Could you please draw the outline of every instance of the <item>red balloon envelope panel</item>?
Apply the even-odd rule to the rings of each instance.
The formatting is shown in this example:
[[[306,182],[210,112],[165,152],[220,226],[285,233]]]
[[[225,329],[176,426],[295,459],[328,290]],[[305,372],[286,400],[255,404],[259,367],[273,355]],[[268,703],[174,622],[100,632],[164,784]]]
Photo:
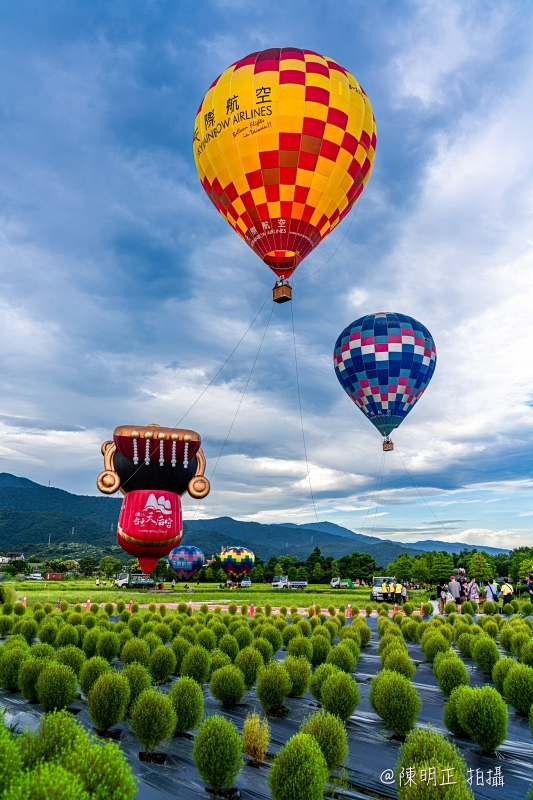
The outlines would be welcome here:
[[[168,555],[168,551],[179,545],[182,537],[182,513],[180,496],[172,492],[164,491],[137,490],[127,493],[122,503],[117,530],[117,540],[121,547],[130,555],[138,558],[143,573],[152,573],[159,559]]]
[[[119,426],[114,433],[114,439],[103,443],[104,470],[97,479],[97,486],[104,494],[114,494],[118,489],[125,495],[120,513],[117,531],[117,541],[125,552],[138,559],[143,572],[151,574],[160,558],[166,557],[180,542],[182,537],[182,522],[181,497],[186,493],[199,500],[209,494],[210,486],[204,475],[206,463],[199,434],[193,431],[163,427],[152,424],[147,426]]]

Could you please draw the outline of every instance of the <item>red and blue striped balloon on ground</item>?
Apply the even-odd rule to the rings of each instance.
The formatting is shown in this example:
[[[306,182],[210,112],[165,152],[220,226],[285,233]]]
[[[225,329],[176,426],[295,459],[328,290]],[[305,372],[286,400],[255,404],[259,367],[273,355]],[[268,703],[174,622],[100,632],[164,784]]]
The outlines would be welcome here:
[[[334,366],[337,378],[348,395],[363,412],[383,436],[387,437],[398,426],[409,413],[429,384],[436,366],[436,350],[435,343],[428,329],[414,318],[404,314],[381,312],[364,316],[347,326],[337,339],[334,354]]]
[[[232,575],[238,577],[249,574],[255,563],[255,556],[252,551],[244,547],[228,547],[222,549],[220,557],[222,570],[228,575]]]
[[[194,546],[182,546],[173,549],[168,556],[168,562],[170,567],[178,579],[189,579],[195,576],[205,564],[205,557],[202,551],[198,548]]]

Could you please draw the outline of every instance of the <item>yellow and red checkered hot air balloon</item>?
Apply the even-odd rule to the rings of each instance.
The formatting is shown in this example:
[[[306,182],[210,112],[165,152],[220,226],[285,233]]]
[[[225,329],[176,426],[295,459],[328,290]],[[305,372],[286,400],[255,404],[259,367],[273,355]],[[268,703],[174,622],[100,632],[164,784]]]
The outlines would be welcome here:
[[[193,137],[194,157],[202,185],[215,206],[233,228],[284,283],[300,263],[337,225],[352,208],[367,182],[373,165],[376,141],[376,128],[370,102],[354,77],[335,61],[311,51],[292,48],[273,48],[249,55],[229,67],[209,88],[198,110]]]

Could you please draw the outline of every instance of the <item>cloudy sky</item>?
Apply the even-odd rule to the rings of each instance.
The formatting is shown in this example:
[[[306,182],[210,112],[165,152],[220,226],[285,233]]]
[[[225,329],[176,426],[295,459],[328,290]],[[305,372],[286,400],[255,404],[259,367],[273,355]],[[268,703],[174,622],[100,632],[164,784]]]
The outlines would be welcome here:
[[[303,522],[315,521],[304,454],[296,383],[290,304],[271,307],[272,274],[217,214],[199,184],[190,147],[195,111],[212,80],[238,57],[270,46],[294,46],[315,50],[338,60],[356,76],[371,100],[379,130],[375,168],[357,209],[296,271],[293,310],[309,472],[318,518],[397,540],[436,538],[502,546],[532,543],[533,323],[533,130],[533,7],[520,1],[346,0],[341,4],[316,0],[206,0],[199,3],[127,0],[20,0],[0,8],[0,371],[0,469],[79,493],[96,494],[95,479],[102,468],[100,445],[120,423],[177,425],[255,319],[254,324],[226,366],[182,423],[202,433],[213,493],[198,507],[185,499],[186,516]],[[339,331],[360,315],[385,310],[408,313],[425,323],[437,342],[438,364],[431,386],[395,436],[396,451],[383,458],[380,436],[344,394],[333,372],[331,353]]]

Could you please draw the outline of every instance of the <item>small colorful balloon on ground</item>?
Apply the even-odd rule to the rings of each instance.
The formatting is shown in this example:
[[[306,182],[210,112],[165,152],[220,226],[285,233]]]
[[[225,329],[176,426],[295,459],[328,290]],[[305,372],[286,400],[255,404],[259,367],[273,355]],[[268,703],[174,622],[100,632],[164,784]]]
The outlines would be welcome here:
[[[198,548],[194,546],[186,546],[182,545],[173,549],[168,556],[168,562],[170,567],[178,579],[189,579],[195,576],[203,566],[205,562],[205,557],[202,551]]]
[[[389,438],[390,433],[399,426],[425,391],[433,375],[436,364],[436,345],[428,329],[414,318],[404,314],[379,312],[362,317],[347,326],[337,339],[334,352],[334,366],[337,377],[347,394],[385,438],[383,450],[393,450],[393,445]]]
[[[228,575],[232,575],[238,577],[249,574],[255,563],[255,556],[252,551],[244,547],[229,547],[223,549],[220,558],[223,571]]]

